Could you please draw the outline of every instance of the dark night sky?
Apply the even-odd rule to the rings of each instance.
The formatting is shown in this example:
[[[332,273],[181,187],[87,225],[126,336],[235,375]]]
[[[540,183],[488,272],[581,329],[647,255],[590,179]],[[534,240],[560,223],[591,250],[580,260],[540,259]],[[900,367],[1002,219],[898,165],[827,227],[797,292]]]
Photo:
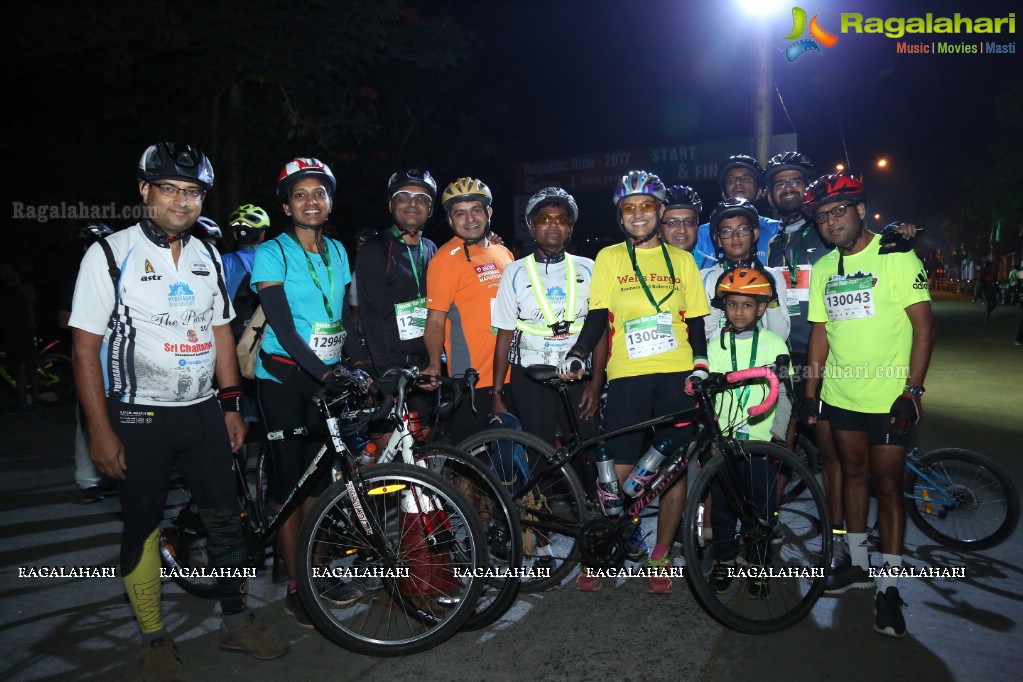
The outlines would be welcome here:
[[[457,174],[477,175],[492,185],[495,195],[495,226],[510,235],[513,167],[517,162],[576,154],[751,137],[751,50],[753,22],[732,0],[716,2],[588,0],[481,0],[471,3],[454,0],[445,3],[423,2],[422,11],[448,11],[473,31],[471,63],[454,105],[494,114],[484,133],[493,150],[484,161],[463,167],[456,155],[422,159],[447,183]],[[936,226],[946,200],[956,193],[960,175],[988,151],[993,118],[991,100],[1005,81],[1023,78],[1020,55],[896,55],[895,40],[880,36],[842,34],[836,47],[788,63],[784,56],[793,5],[785,3],[768,20],[774,78],[789,115],[774,101],[774,133],[798,133],[800,147],[824,173],[844,158],[842,130],[854,170],[865,170],[873,209]],[[103,114],[103,90],[79,104],[86,117],[69,110],[64,128],[22,135],[22,121],[53,108],[64,85],[79,77],[74,70],[41,63],[6,74],[22,97],[8,99],[7,143],[19,161],[9,159],[4,194],[43,190],[55,202],[75,199],[59,174],[63,142],[69,135],[91,135],[88,117]],[[92,187],[90,196],[131,197],[131,167],[141,150],[140,140],[156,134],[152,120],[174,120],[173,110],[159,118],[146,115],[144,107],[173,108],[176,102],[154,81],[192,87],[186,78],[154,80],[151,62],[131,67],[110,62],[108,74],[139,87],[139,130],[126,129],[115,139],[92,140],[97,170],[125,164],[125,185],[115,191]],[[823,27],[838,33],[840,12],[858,11],[868,16],[918,16],[928,11],[938,15],[1003,16],[1016,8],[1011,2],[933,0],[929,2],[799,0],[810,15],[819,12]],[[582,199],[581,233],[615,234],[610,187],[604,193],[588,192]],[[48,44],[73,46],[90,37],[84,18],[73,36],[52,36],[48,26],[10,21],[5,28]],[[714,183],[697,183],[707,206],[718,199]],[[882,178],[869,167],[882,154],[892,164]],[[281,28],[301,38],[304,16]],[[436,238],[446,238],[446,231],[436,215],[430,230]],[[241,140],[242,150],[262,145],[262,139]],[[24,234],[23,225],[9,222],[3,228]],[[205,14],[195,9],[191,21],[200,26]],[[1004,34],[994,39],[1013,43],[1017,36]],[[387,175],[368,180],[383,187]],[[983,36],[960,38],[975,45]],[[382,200],[378,220],[387,221]],[[440,134],[458,136],[457,127]]]

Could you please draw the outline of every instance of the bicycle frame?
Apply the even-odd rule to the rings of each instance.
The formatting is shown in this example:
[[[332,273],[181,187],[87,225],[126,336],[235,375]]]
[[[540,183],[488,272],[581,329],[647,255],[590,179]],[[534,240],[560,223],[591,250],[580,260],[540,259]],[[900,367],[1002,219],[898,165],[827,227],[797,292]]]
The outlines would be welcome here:
[[[936,470],[919,466],[919,448],[914,448],[906,454],[905,468],[911,470],[917,474],[922,482],[929,484],[932,488],[924,490],[924,495],[920,496],[915,494],[903,493],[906,499],[924,503],[926,514],[932,514],[931,505],[938,505],[946,512],[959,506],[959,501],[946,493],[947,488],[953,484],[948,478]],[[930,489],[934,490],[935,498],[930,496]]]
[[[585,440],[558,450],[554,459],[549,461],[551,468],[558,468],[565,465],[585,450],[617,436],[668,424],[696,424],[697,432],[693,439],[677,448],[661,465],[661,470],[670,472],[657,485],[642,492],[626,510],[625,514],[607,532],[608,536],[640,522],[640,515],[646,508],[687,471],[694,455],[700,455],[702,464],[715,445],[726,457],[726,474],[724,478],[729,494],[735,494],[737,488],[734,483],[739,475],[735,463],[735,441],[725,437],[715,416],[713,387],[701,385],[696,388],[697,405],[692,408],[654,418]],[[536,517],[536,521],[526,518],[521,519],[522,525],[579,539],[584,531],[581,526],[562,522],[540,510],[531,510],[530,514]],[[758,520],[752,501],[743,499],[743,517]],[[543,475],[541,471],[530,474],[522,490],[531,490]],[[560,391],[564,401],[567,393]]]

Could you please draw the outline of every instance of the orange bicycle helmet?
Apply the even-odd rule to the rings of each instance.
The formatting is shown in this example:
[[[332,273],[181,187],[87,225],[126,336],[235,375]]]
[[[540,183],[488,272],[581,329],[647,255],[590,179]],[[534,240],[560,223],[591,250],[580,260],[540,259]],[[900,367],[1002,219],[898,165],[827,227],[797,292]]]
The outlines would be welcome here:
[[[773,278],[766,272],[756,267],[737,267],[725,271],[719,278],[715,287],[715,295],[711,301],[711,305],[721,310],[725,310],[725,298],[730,295],[742,295],[749,296],[762,303],[766,303],[772,307],[777,306],[777,294]]]

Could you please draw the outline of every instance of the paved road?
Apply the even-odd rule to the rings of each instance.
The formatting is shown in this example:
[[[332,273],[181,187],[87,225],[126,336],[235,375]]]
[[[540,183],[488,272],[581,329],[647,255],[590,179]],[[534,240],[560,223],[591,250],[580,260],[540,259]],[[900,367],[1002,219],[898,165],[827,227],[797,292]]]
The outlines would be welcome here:
[[[331,644],[319,634],[297,628],[283,612],[283,587],[271,583],[268,570],[250,583],[250,599],[262,619],[294,643],[290,656],[268,663],[217,651],[214,633],[219,621],[215,605],[186,595],[170,584],[165,589],[164,619],[179,645],[189,679],[237,680],[269,677],[283,681],[319,678],[366,680],[711,680],[725,679],[792,680],[846,679],[1017,680],[1023,659],[1019,623],[1023,609],[1023,554],[1020,531],[1000,547],[980,554],[952,552],[937,546],[910,527],[906,563],[919,566],[966,566],[965,580],[903,580],[899,587],[906,602],[909,636],[897,641],[872,632],[872,600],[866,590],[821,600],[808,619],[786,632],[758,638],[723,630],[700,609],[682,583],[668,598],[648,595],[642,581],[624,581],[587,596],[572,589],[522,597],[504,619],[485,631],[461,634],[432,651],[406,658],[378,659],[354,655]],[[136,679],[137,633],[119,579],[38,579],[17,577],[18,566],[67,565],[116,566],[119,525],[116,499],[89,506],[79,504],[72,478],[72,414],[67,407],[56,407],[39,416],[0,417],[0,459],[4,474],[0,487],[0,680]],[[1023,488],[1023,461],[1018,455],[1023,436],[1023,348],[1011,344],[1020,315],[1016,308],[997,310],[991,325],[984,325],[980,305],[942,294],[935,306],[939,333],[925,400],[925,421],[917,437],[921,447],[960,446],[982,451],[1007,466],[1018,486]]]

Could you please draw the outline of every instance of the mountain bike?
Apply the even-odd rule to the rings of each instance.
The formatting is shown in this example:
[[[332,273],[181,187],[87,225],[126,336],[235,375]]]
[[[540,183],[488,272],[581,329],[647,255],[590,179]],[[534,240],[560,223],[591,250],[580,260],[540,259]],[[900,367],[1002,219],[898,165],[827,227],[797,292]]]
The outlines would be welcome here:
[[[800,459],[785,449],[766,442],[737,440],[727,437],[716,418],[714,396],[745,380],[766,379],[772,387],[766,402],[747,411],[751,417],[765,412],[777,397],[778,380],[771,368],[761,367],[725,374],[715,374],[695,386],[696,407],[665,415],[555,450],[542,440],[520,432],[476,434],[484,443],[481,453],[493,461],[494,451],[485,447],[489,439],[512,438],[524,448],[513,473],[503,472],[499,476],[511,492],[522,523],[526,565],[552,566],[550,577],[524,580],[523,590],[555,587],[580,563],[594,569],[618,568],[624,563],[626,542],[640,522],[642,512],[695,462],[701,469],[689,492],[683,519],[683,548],[689,585],[705,610],[722,624],[742,632],[761,634],[787,628],[805,617],[821,595],[830,558],[830,527],[823,490]],[[656,476],[632,499],[625,500],[625,513],[617,519],[593,511],[571,462],[604,440],[628,432],[652,430],[665,425],[695,425],[696,434],[663,461]],[[719,562],[733,561],[739,574],[723,591],[698,567],[707,553]],[[781,470],[793,472],[806,483],[803,493],[782,506],[775,505],[778,475]],[[559,381],[554,367],[535,366],[525,370],[532,379],[557,387]],[[704,519],[704,499],[714,495],[713,519]],[[726,431],[731,434],[744,418],[739,415]]]
[[[74,379],[71,359],[65,354],[58,352],[59,341],[55,340],[45,344],[40,344],[40,349],[36,358],[35,369],[38,379],[39,395],[54,394],[49,400],[66,401],[74,395]],[[13,391],[17,391],[17,383],[6,367],[6,354],[0,350],[0,385],[4,386]]]
[[[328,438],[279,509],[261,505],[267,516],[257,540],[266,548],[287,515],[306,497],[317,476],[334,474],[335,481],[320,495],[300,533],[298,586],[302,601],[315,625],[332,641],[355,652],[379,656],[407,655],[434,647],[458,631],[473,614],[486,585],[488,561],[487,539],[477,511],[453,484],[422,465],[394,464],[360,467],[344,438],[378,410],[355,387],[335,396],[315,399]],[[340,606],[330,598],[333,589],[351,579],[364,589],[356,602]],[[269,440],[315,439],[308,426],[266,434]],[[255,503],[245,516],[251,529],[258,520],[260,504]],[[202,554],[177,552],[172,557],[196,559]],[[243,474],[238,480],[248,490]]]

